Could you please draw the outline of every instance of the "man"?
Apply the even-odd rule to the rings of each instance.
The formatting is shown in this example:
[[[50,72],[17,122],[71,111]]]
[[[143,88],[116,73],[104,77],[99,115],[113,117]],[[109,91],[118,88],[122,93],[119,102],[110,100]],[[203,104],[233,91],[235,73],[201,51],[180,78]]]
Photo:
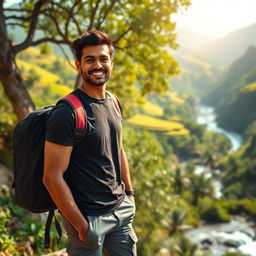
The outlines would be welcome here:
[[[132,222],[135,212],[134,193],[131,181],[127,158],[122,144],[121,123],[121,115],[116,103],[116,98],[106,91],[106,84],[110,77],[114,62],[112,41],[106,34],[96,30],[91,30],[84,34],[73,42],[72,46],[77,58],[75,62],[77,71],[81,73],[82,83],[73,93],[80,99],[86,112],[87,117],[86,134],[79,143],[75,143],[74,135],[75,121],[72,110],[65,102],[58,104],[47,123],[47,131],[45,145],[44,175],[43,182],[61,212],[63,221],[69,240],[67,251],[69,255],[76,256],[80,255],[101,256],[103,250],[106,255],[115,256],[136,256],[136,246],[137,238],[132,226]]]

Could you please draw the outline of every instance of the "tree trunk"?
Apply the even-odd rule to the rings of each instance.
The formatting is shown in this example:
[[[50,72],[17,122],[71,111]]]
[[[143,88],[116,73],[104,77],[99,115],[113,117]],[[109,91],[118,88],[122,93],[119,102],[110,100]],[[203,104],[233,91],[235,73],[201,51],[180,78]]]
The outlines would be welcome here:
[[[75,84],[75,89],[78,88],[78,87],[81,83],[82,77],[80,72],[79,72],[76,77]]]
[[[16,63],[15,58],[15,54],[7,33],[6,29],[5,18],[3,15],[2,11],[0,11],[0,71],[0,81],[3,87],[5,92],[13,107],[14,112],[17,116],[19,120],[23,118],[34,109],[34,105],[23,82],[21,75]]]

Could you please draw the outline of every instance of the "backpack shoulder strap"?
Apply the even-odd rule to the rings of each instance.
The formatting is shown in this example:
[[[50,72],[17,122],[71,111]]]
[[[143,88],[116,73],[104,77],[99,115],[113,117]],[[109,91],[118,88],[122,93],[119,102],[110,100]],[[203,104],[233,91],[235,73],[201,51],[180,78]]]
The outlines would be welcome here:
[[[122,115],[122,107],[121,103],[117,97],[113,94],[108,91],[106,91],[106,92],[114,102],[120,114]]]
[[[79,141],[80,140],[81,140],[84,135],[86,131],[87,117],[86,112],[81,102],[77,96],[71,93],[72,94],[69,94],[60,100],[60,101],[64,101],[68,103],[71,107],[73,110],[75,114],[76,120],[75,139]]]

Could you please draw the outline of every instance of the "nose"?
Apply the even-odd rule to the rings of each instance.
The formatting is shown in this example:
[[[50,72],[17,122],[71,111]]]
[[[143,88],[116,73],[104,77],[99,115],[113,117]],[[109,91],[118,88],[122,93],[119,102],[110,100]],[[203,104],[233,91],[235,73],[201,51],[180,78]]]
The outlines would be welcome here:
[[[96,59],[94,64],[94,68],[97,68],[98,69],[103,67],[99,59]]]

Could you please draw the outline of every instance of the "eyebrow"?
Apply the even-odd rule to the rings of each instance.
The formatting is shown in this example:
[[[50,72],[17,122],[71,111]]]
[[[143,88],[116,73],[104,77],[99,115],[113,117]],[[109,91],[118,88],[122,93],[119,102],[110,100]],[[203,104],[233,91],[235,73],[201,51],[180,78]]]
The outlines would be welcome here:
[[[86,56],[82,59],[88,59],[95,58],[95,56],[92,56],[88,55],[90,56]],[[107,57],[108,59],[108,55],[102,55],[98,57],[101,57],[99,58],[103,57]]]

